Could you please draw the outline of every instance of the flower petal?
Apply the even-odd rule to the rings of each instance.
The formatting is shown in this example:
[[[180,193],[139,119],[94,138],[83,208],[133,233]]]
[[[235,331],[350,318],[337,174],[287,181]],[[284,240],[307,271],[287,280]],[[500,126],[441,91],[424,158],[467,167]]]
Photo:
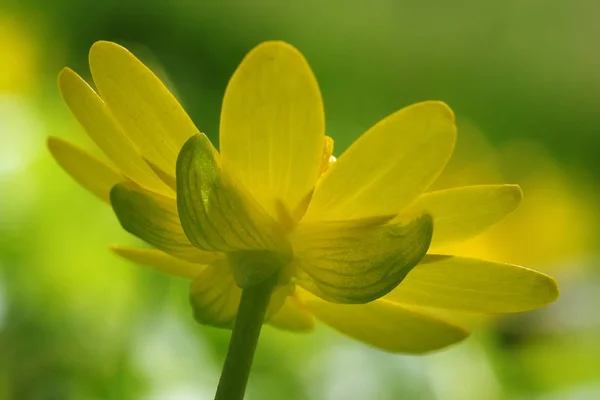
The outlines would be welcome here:
[[[291,250],[284,233],[275,221],[247,196],[238,189],[231,179],[223,174],[217,153],[206,136],[201,134],[189,139],[182,149],[177,162],[177,200],[180,218],[184,231],[191,242],[202,250],[233,252],[230,256],[238,284],[243,287],[258,283],[289,262]]]
[[[280,310],[269,319],[269,324],[281,329],[296,332],[308,332],[314,330],[314,320],[311,314],[309,313],[301,306],[296,298],[292,296],[288,296]]]
[[[274,218],[277,214],[276,203],[281,202],[290,213],[310,192],[319,174],[324,141],[324,111],[320,92],[316,79],[302,54],[289,44],[275,41],[262,43],[251,51],[244,59],[233,75],[226,89],[221,113],[220,144],[224,168],[235,177]]]
[[[479,186],[469,186],[437,191],[426,193],[421,196],[398,216],[397,220],[402,221],[426,212],[433,216],[435,226],[431,248],[439,247],[452,242],[464,240],[475,236],[504,219],[514,211],[520,203],[522,198],[522,191],[518,185],[483,185]]]
[[[436,179],[446,164],[454,148],[456,133],[453,113],[444,103],[431,101],[416,104],[402,109],[381,121],[371,128],[346,151],[341,156],[320,179],[317,185],[305,217],[304,221],[357,219],[371,216],[397,214]]]
[[[190,299],[196,321],[201,324],[225,328],[231,328],[234,322],[241,297],[242,290],[237,286],[226,259],[221,259],[206,267],[196,278],[191,286]],[[289,286],[277,286],[274,291],[265,317],[266,321],[281,308],[290,291]]]
[[[365,303],[376,299],[386,294],[397,286],[411,269],[422,259],[428,249],[433,229],[432,218],[428,215],[424,215],[407,225],[391,224],[382,225],[378,219],[338,222],[330,222],[310,224],[301,224],[293,236],[294,252],[293,265],[296,269],[297,283],[303,288],[328,301],[340,303]]]
[[[112,187],[116,184],[125,180],[124,177],[109,166],[84,150],[64,140],[54,137],[49,137],[47,143],[49,150],[59,165],[81,185],[104,201],[109,202],[109,194]]]
[[[96,86],[101,96],[116,119],[143,156],[170,174],[174,174],[177,154],[187,139],[198,131],[179,103],[158,78],[147,67],[125,48],[111,42],[99,41],[92,46],[89,56],[90,68]]]
[[[402,283],[385,298],[403,303],[443,308],[492,313],[504,313],[525,311],[541,307],[555,301],[559,294],[556,282],[551,277],[533,270],[519,266],[460,257],[437,255],[427,255],[411,272]]]
[[[173,256],[191,262],[203,263],[213,255],[193,246],[186,237],[180,224],[175,200],[143,189],[132,183],[123,183],[114,186],[110,193],[110,200],[116,215],[124,229],[157,248]]]
[[[357,305],[349,305],[335,304],[313,298],[306,302],[307,306],[316,317],[340,332],[380,349],[396,353],[422,354],[440,349],[465,339],[468,335],[468,331],[462,327],[451,323],[422,311],[380,299],[367,304]]]
[[[139,154],[116,121],[103,101],[85,81],[72,70],[65,68],[60,72],[58,81],[60,90],[65,102],[73,114],[91,138],[124,174],[140,185],[153,191],[168,195],[172,193],[153,172]]]
[[[135,263],[151,267],[161,272],[172,275],[189,279],[193,279],[197,277],[205,267],[205,265],[215,261],[217,257],[207,253],[207,258],[202,264],[198,263],[190,263],[174,257],[162,251],[153,249],[118,246],[114,245],[110,247],[115,253],[124,258]]]

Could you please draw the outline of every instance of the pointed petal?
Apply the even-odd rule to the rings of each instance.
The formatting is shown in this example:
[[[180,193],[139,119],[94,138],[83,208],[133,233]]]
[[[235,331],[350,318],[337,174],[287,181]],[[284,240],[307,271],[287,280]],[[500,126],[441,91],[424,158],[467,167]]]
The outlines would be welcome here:
[[[196,321],[201,324],[225,328],[231,328],[234,322],[241,297],[242,290],[237,286],[226,259],[221,259],[205,268],[196,278],[191,286],[190,299]],[[265,319],[267,320],[280,309],[290,291],[289,286],[279,286],[274,290]]]
[[[426,212],[433,216],[435,225],[431,248],[439,247],[449,243],[468,239],[481,233],[510,215],[520,203],[522,198],[522,191],[518,185],[482,185],[461,187],[426,193],[421,196],[398,216],[397,221],[401,221]]]
[[[209,251],[220,251],[231,252],[230,257],[238,283],[243,287],[260,282],[289,261],[291,250],[283,232],[275,221],[247,196],[239,190],[229,178],[223,174],[217,152],[205,135],[194,135],[184,146],[177,161],[177,199],[180,219],[184,230],[190,241],[199,248]]]
[[[162,251],[153,249],[118,246],[114,245],[110,247],[115,253],[124,258],[135,263],[151,267],[161,272],[171,275],[189,279],[193,279],[198,276],[205,267],[205,265],[216,260],[217,256],[207,256],[206,260],[203,264],[195,263],[190,263],[174,257]]]
[[[177,190],[176,185],[176,177],[167,173],[161,169],[157,165],[146,159],[144,160],[152,171],[155,173],[158,178],[174,192]]]
[[[308,332],[314,330],[314,320],[311,314],[305,310],[293,296],[288,296],[280,310],[269,319],[269,324],[283,330],[298,332]]]
[[[159,79],[147,67],[125,48],[111,42],[99,41],[92,46],[89,56],[90,67],[94,82],[101,96],[116,119],[143,156],[168,173],[174,175],[177,154],[187,139],[199,131],[178,102]]]
[[[56,137],[48,137],[47,144],[50,152],[59,165],[81,185],[98,197],[104,201],[109,202],[109,194],[112,187],[116,184],[125,180],[125,178],[106,164],[84,150]]]
[[[230,80],[225,93],[221,115],[220,144],[224,168],[236,178],[273,217],[277,216],[276,202],[280,201],[291,212],[311,191],[319,173],[324,140],[324,111],[320,92],[316,79],[302,54],[289,44],[275,41],[262,43],[251,51],[244,59]]]
[[[376,299],[386,294],[397,286],[425,254],[429,246],[433,229],[431,216],[425,215],[408,224],[404,225],[383,225],[376,220],[370,221],[330,222],[300,225],[293,237],[294,249],[294,258],[293,265],[296,269],[297,282],[301,287],[326,300],[339,303],[365,303]]]
[[[58,81],[60,90],[65,102],[73,114],[91,138],[98,146],[125,175],[143,187],[156,192],[168,195],[173,193],[157,177],[144,161],[120,127],[102,100],[86,82],[72,70],[65,68],[60,72]]]
[[[558,296],[557,284],[551,277],[530,269],[514,265],[453,256],[435,255],[427,255],[411,272],[402,283],[385,298],[403,303],[480,312],[497,313],[521,312],[541,307],[553,302]]]
[[[314,298],[306,302],[307,306],[316,317],[340,332],[380,349],[396,353],[422,354],[440,349],[465,339],[468,335],[468,331],[464,328],[419,310],[380,299],[367,304],[357,305],[334,304]]]
[[[213,255],[196,248],[189,242],[183,231],[178,218],[177,209],[175,200],[161,195],[144,190],[131,183],[123,183],[114,186],[110,193],[111,204],[116,215],[124,229],[157,248],[173,256],[190,262],[199,263],[204,262]]]
[[[397,214],[429,186],[438,176],[446,164],[454,148],[456,133],[453,113],[444,103],[431,101],[417,104],[407,107],[389,116],[372,127],[345,152],[339,158],[319,180],[305,217],[305,221],[358,219],[372,216]]]

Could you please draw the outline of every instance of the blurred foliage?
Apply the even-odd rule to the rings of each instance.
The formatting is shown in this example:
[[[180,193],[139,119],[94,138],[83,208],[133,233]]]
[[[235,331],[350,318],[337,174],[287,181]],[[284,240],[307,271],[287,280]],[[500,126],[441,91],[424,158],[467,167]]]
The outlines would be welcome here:
[[[108,243],[135,243],[119,226],[110,209],[74,184],[51,160],[44,147],[45,136],[56,135],[87,146],[91,144],[63,105],[55,83],[58,71],[67,64],[88,78],[86,53],[96,39],[114,40],[129,47],[168,82],[201,130],[216,140],[221,97],[228,79],[246,51],[262,40],[281,39],[293,43],[307,56],[321,85],[326,106],[328,133],[335,138],[338,155],[370,125],[402,106],[427,98],[448,101],[459,117],[459,140],[456,154],[437,186],[501,182],[520,183],[525,193],[523,205],[510,219],[483,236],[451,249],[457,253],[529,265],[558,276],[563,295],[556,304],[537,312],[497,320],[480,328],[474,338],[446,352],[420,358],[391,355],[376,351],[319,326],[313,335],[294,335],[265,327],[247,398],[299,399],[600,399],[600,317],[593,305],[600,301],[598,246],[600,115],[600,52],[594,39],[600,35],[600,3],[585,1],[446,2],[431,0],[420,2],[378,0],[369,2],[317,1],[151,1],[5,0],[0,5],[0,399],[163,399],[212,398],[229,332],[195,325],[189,312],[186,283],[120,260],[107,250]]]

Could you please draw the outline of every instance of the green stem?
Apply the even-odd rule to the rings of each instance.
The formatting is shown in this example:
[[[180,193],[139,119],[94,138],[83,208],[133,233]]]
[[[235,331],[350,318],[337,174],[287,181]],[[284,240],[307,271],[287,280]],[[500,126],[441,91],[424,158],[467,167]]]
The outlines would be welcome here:
[[[214,400],[239,400],[243,399],[256,347],[266,312],[268,307],[272,292],[277,282],[277,273],[257,285],[243,290],[224,365]]]

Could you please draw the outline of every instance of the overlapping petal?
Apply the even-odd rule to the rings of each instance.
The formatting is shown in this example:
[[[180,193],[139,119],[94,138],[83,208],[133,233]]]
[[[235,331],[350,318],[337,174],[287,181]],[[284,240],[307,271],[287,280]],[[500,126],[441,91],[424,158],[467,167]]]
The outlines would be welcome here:
[[[202,135],[195,135],[187,141],[180,153],[177,165],[177,200],[180,219],[186,235],[193,244],[204,250],[229,252],[230,260],[239,285],[243,287],[254,284],[269,276],[288,262],[291,256],[291,248],[281,228],[251,197],[245,195],[222,170],[218,154],[206,136]]]
[[[148,159],[169,174],[174,175],[177,154],[187,139],[199,131],[174,97],[157,77],[148,68],[126,49],[114,43],[99,41],[92,46],[89,56],[90,67],[94,82],[102,98],[116,119],[144,158]]]
[[[200,323],[225,328],[231,328],[234,322],[241,297],[242,291],[237,285],[226,259],[221,259],[206,267],[196,278],[191,286],[190,299],[196,321]],[[265,316],[266,321],[279,311],[292,289],[288,286],[277,286],[272,294],[270,303]]]
[[[318,296],[328,301],[340,303],[365,303],[376,299],[386,294],[398,285],[426,253],[432,236],[433,224],[430,215],[424,215],[412,222],[405,225],[393,224],[382,224],[382,218],[374,218],[354,221],[302,224],[292,236],[294,247],[294,266],[298,284]]]
[[[326,220],[330,221],[354,219],[382,215],[397,214],[427,188],[438,176],[446,164],[454,148],[456,132],[453,112],[442,102],[423,102],[404,108],[381,121],[367,131],[345,152],[339,158],[320,179],[316,187],[304,220],[309,221]]]
[[[214,262],[218,258],[217,255],[208,253],[206,259],[202,264],[198,263],[191,263],[172,256],[162,251],[156,249],[140,248],[114,245],[110,247],[114,252],[120,256],[135,263],[151,267],[161,272],[171,275],[189,279],[194,279],[200,274],[207,264]]]
[[[381,299],[365,304],[357,305],[335,304],[318,299],[313,296],[306,301],[306,306],[316,317],[340,332],[383,350],[398,353],[420,354],[434,351],[460,341],[468,336],[468,331],[464,328],[415,308],[409,306],[397,304]]]
[[[480,312],[498,313],[521,312],[541,307],[554,301],[559,296],[556,282],[545,274],[526,268],[514,265],[453,256],[435,255],[426,255],[397,288],[385,297],[401,303]]]
[[[280,329],[296,332],[307,332],[313,330],[314,326],[314,319],[310,313],[299,303],[295,296],[287,296],[280,310],[270,318],[269,323],[270,324]]]
[[[123,183],[114,186],[110,193],[111,204],[116,215],[124,229],[157,248],[173,256],[190,262],[205,263],[213,255],[197,248],[191,244],[184,233],[178,218],[176,200],[143,189],[132,183]]]
[[[51,153],[60,166],[80,184],[95,195],[104,201],[109,202],[110,192],[113,186],[120,182],[125,181],[125,177],[120,174],[111,167],[84,150],[64,140],[54,137],[49,137],[47,143],[49,149]]]
[[[422,195],[401,213],[397,221],[406,220],[426,212],[433,216],[435,228],[431,245],[432,250],[450,243],[465,240],[485,231],[511,214],[515,210],[522,200],[522,191],[518,185],[481,185],[479,186],[468,186],[430,192]]]
[[[85,81],[72,70],[65,68],[60,72],[58,81],[60,90],[65,102],[73,114],[92,139],[120,170],[123,174],[142,186],[150,190],[168,195],[172,192],[154,173],[139,154],[131,142],[112,115],[104,102]]]
[[[246,56],[229,81],[223,101],[220,131],[220,148],[224,166],[274,218],[278,215],[277,202],[281,202],[291,215],[294,210],[310,192],[319,174],[324,138],[324,112],[320,91],[314,75],[302,54],[289,44],[275,41],[263,43],[256,47]]]

